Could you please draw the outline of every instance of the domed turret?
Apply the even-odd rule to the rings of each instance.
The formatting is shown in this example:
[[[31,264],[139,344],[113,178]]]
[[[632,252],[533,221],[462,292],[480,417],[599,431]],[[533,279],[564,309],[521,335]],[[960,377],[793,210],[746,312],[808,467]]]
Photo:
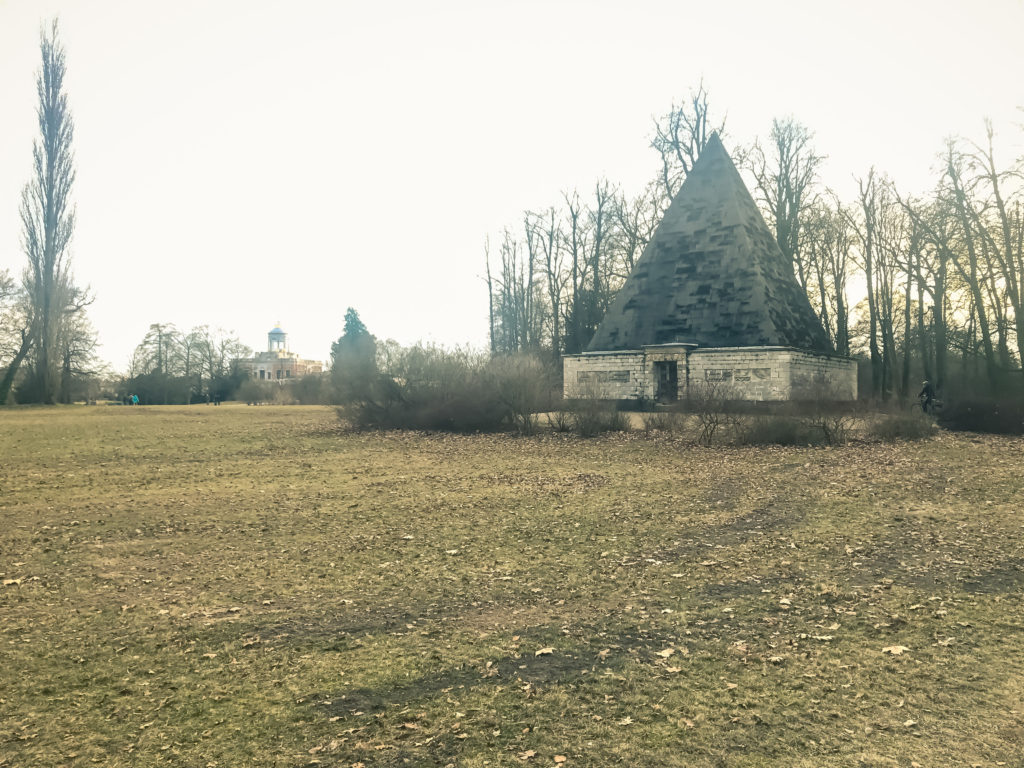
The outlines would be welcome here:
[[[268,351],[273,352],[283,352],[287,351],[287,334],[283,331],[278,323],[268,334]]]

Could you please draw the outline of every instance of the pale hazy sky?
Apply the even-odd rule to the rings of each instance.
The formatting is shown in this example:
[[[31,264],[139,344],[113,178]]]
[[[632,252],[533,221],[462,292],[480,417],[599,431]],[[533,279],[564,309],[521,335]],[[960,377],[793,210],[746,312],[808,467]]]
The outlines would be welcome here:
[[[828,155],[824,180],[850,198],[854,178],[874,165],[910,192],[932,186],[931,169],[947,135],[983,138],[983,117],[994,119],[1005,161],[1024,152],[1024,4],[1019,0],[803,2],[511,0],[361,2],[226,0],[0,0],[0,267],[21,274],[17,204],[30,170],[40,23],[58,15],[68,63],[67,89],[76,124],[78,222],[72,246],[76,277],[96,293],[90,315],[101,336],[102,356],[120,370],[152,322],[224,327],[258,350],[265,347],[267,331],[280,320],[295,351],[325,361],[351,304],[378,337],[484,345],[488,307],[482,278],[484,237],[519,222],[523,210],[559,203],[561,191],[575,187],[585,194],[602,175],[636,193],[658,168],[649,146],[653,120],[704,79],[714,111],[728,113],[726,149],[767,135],[773,117],[793,115],[815,132],[815,148]]]

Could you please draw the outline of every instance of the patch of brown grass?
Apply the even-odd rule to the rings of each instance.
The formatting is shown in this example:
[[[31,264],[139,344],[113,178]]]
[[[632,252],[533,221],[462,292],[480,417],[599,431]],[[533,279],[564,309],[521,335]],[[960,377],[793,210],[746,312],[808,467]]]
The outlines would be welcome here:
[[[1024,639],[1021,439],[943,435],[921,443],[861,444],[831,448],[761,447],[704,448],[619,434],[586,441],[560,434],[531,437],[344,433],[328,408],[191,407],[26,409],[0,412],[5,468],[0,484],[0,766],[257,765],[553,765],[557,754],[573,765],[793,766],[1014,764],[1024,748]]]

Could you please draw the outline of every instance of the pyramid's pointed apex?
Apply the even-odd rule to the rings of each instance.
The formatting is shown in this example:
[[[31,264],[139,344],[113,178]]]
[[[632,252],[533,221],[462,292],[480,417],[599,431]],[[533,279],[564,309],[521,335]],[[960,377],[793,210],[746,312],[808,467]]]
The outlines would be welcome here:
[[[698,164],[708,165],[721,162],[726,161],[732,164],[732,160],[725,148],[719,136],[718,132],[713,132],[706,141],[704,146],[701,150],[697,162],[694,167],[696,168]]]

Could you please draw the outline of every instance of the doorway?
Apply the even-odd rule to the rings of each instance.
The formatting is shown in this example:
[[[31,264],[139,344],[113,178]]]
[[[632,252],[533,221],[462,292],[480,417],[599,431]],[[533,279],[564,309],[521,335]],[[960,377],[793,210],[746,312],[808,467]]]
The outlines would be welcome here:
[[[655,375],[655,400],[660,403],[673,402],[678,399],[678,367],[676,361],[659,361],[654,363]]]

